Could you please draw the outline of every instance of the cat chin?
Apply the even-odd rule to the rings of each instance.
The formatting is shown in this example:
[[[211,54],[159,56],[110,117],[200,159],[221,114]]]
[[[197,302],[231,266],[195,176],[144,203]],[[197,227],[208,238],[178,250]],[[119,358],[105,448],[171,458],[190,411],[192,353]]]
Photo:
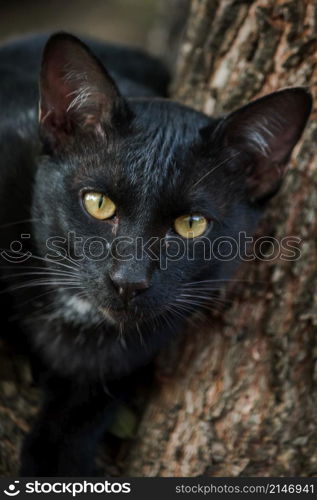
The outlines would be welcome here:
[[[123,309],[118,309],[103,307],[99,306],[98,309],[99,311],[109,323],[115,325],[119,326],[128,325],[132,328],[135,328],[137,324],[139,324],[145,321],[151,317],[153,318],[153,311],[151,315],[140,311],[138,315],[134,312]]]
[[[116,318],[116,316],[113,311],[112,312],[109,308],[103,307],[98,307],[99,312],[100,312],[107,321],[112,324],[116,324],[120,322],[120,320],[118,316]]]
[[[144,320],[146,320],[147,314],[142,312],[137,315],[124,309],[111,308],[94,304],[89,298],[82,298],[75,296],[69,297],[65,300],[65,296],[62,296],[64,308],[63,309],[63,318],[73,324],[77,322],[80,324],[93,321],[97,324],[100,323],[100,314],[106,320],[104,324],[118,326],[124,324],[132,326]],[[150,315],[153,316],[153,310]]]
[[[74,296],[67,299],[65,303],[66,307],[63,309],[64,311],[63,317],[73,322],[73,317],[75,314],[79,321],[83,321],[88,318],[96,317],[96,321],[99,322],[101,318],[96,316],[98,316],[96,308],[89,300],[85,298],[81,298]],[[108,309],[104,308],[98,308],[99,311],[107,321],[108,323],[112,324],[116,324],[116,321],[113,317]]]

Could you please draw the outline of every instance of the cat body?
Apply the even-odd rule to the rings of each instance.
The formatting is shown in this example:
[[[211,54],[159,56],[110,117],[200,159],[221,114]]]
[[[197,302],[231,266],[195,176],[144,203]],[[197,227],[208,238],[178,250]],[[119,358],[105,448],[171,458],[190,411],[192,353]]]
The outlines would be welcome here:
[[[267,201],[279,188],[289,156],[304,127],[311,108],[311,96],[303,89],[288,89],[260,99],[225,117],[216,119],[165,98],[168,76],[162,64],[140,52],[87,41],[106,65],[109,73],[83,43],[71,35],[57,33],[45,45],[40,72],[40,99],[39,122],[37,108],[38,94],[36,82],[44,39],[37,37],[0,48],[0,107],[3,112],[0,126],[1,174],[0,191],[2,260],[1,269],[8,309],[14,316],[17,329],[41,367],[40,381],[45,388],[43,406],[35,426],[26,441],[22,455],[22,475],[87,475],[93,472],[93,459],[97,443],[111,421],[116,400],[115,394],[133,371],[149,362],[158,351],[183,330],[190,315],[206,308],[206,300],[216,294],[233,274],[245,250],[241,247],[240,234],[252,235]],[[234,242],[238,251],[231,259],[222,258]],[[206,252],[215,241],[221,241],[206,258]],[[192,232],[182,233],[189,224]],[[8,337],[13,327],[8,325]]]

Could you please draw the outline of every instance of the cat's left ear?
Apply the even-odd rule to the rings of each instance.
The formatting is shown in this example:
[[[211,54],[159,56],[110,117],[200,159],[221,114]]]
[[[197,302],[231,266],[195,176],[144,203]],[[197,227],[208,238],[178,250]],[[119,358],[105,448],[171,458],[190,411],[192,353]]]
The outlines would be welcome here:
[[[98,134],[104,134],[110,128],[126,125],[129,118],[129,112],[128,107],[112,79],[95,56],[90,51],[87,46],[74,36],[64,33],[59,33],[52,36],[46,44],[43,55],[40,80],[40,127],[42,136],[53,147],[64,147],[77,131],[92,131]]]
[[[216,134],[220,134],[221,144],[226,147],[232,147],[238,155],[242,153],[241,157],[246,156],[245,172],[250,200],[255,201],[270,197],[277,191],[281,184],[291,152],[301,136],[311,111],[312,105],[312,98],[306,88],[289,88],[273,93],[252,102],[227,116],[220,124]]]

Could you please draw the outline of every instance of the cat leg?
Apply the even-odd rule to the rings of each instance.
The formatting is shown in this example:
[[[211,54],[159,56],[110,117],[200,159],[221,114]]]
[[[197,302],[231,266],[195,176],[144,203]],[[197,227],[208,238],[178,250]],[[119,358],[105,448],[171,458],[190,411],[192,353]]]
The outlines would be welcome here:
[[[30,434],[26,438],[22,451],[21,476],[47,477],[88,476],[94,474],[96,449],[99,441],[107,428],[113,420],[117,403],[115,398],[105,393],[103,386],[86,383],[78,383],[74,381],[55,379],[45,386],[42,408]]]

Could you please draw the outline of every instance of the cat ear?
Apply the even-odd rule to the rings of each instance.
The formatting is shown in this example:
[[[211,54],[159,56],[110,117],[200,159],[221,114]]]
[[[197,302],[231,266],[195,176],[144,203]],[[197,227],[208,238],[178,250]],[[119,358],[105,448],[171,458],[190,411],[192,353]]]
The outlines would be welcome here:
[[[250,197],[253,201],[267,198],[275,193],[280,186],[292,151],[303,131],[310,113],[312,105],[312,97],[305,88],[289,88],[268,95],[253,102],[239,109],[226,117],[220,125],[221,142],[227,147],[231,147],[239,153],[247,153],[246,170],[247,183]]]
[[[129,111],[114,82],[100,63],[90,51],[80,40],[73,36],[65,33],[59,33],[52,36],[46,44],[43,55],[40,79],[40,125],[42,136],[53,146],[65,145],[72,135],[78,131],[92,131],[103,135],[107,128],[117,126],[129,120]]]

